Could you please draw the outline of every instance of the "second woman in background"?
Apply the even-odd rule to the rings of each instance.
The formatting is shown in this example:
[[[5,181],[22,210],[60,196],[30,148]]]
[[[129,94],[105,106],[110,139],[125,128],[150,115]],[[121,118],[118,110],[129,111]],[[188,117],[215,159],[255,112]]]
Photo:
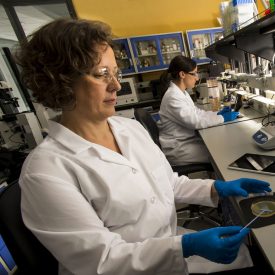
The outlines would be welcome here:
[[[198,77],[197,66],[195,61],[187,57],[179,55],[172,59],[168,69],[161,77],[162,82],[165,82],[168,88],[163,97],[159,111],[160,119],[158,125],[160,132],[160,141],[163,151],[170,163],[175,165],[179,164],[181,165],[202,162],[209,162],[207,150],[201,139],[197,134],[195,130],[212,126],[236,119],[238,112],[221,112],[205,111],[195,106],[190,96],[186,90],[194,87]]]

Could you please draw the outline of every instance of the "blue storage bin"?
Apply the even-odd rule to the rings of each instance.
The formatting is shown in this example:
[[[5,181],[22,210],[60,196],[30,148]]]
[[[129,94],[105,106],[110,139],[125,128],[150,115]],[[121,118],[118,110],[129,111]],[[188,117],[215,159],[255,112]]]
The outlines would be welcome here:
[[[5,244],[0,234],[0,252],[2,249],[5,245]]]
[[[5,245],[4,247],[0,252],[1,256],[5,263],[11,271],[16,265],[7,247]]]
[[[8,272],[4,267],[1,262],[0,260],[0,275],[8,275],[9,273]]]
[[[16,266],[16,265],[11,255],[2,238],[0,234],[0,255],[1,259],[0,264],[0,275],[2,275],[9,274],[9,273],[5,268],[2,263],[3,261],[10,271],[12,271]]]

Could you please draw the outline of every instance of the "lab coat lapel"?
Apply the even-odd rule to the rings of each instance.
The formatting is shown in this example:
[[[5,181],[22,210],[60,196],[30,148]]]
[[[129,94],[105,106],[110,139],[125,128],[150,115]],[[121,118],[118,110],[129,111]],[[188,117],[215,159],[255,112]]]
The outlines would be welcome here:
[[[98,156],[102,161],[119,164],[124,165],[135,168],[135,166],[124,156],[111,150],[99,145],[96,145],[96,144],[92,146],[93,148],[96,152]],[[99,148],[100,147],[102,148]]]
[[[98,153],[100,157],[102,160],[128,166],[137,169],[136,165],[133,165],[135,164],[131,162],[131,141],[129,133],[127,133],[126,129],[121,125],[109,119],[109,123],[111,127],[113,133],[120,149],[122,155],[105,148],[105,150],[99,150]]]
[[[123,130],[119,129],[119,132],[115,131],[113,131],[117,142],[120,149],[124,158],[125,158],[130,161],[131,159],[131,149],[130,151],[131,145],[131,140],[129,135],[127,134],[126,129]]]

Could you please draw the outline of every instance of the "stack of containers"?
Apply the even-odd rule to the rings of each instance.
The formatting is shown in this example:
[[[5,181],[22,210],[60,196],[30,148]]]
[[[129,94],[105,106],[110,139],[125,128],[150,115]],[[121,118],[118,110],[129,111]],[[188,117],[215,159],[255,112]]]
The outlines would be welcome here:
[[[232,10],[232,21],[231,28],[233,32],[234,32],[241,28],[250,24],[254,21],[255,4],[253,0],[232,0],[233,9]]]
[[[257,14],[257,8],[253,0],[230,0],[232,1],[221,2],[220,7],[220,11],[223,24],[224,32],[224,36],[228,35],[233,32],[234,32],[247,25],[252,23],[255,19],[254,15]]]
[[[222,19],[222,23],[224,32],[224,37],[230,34],[231,32],[231,21],[229,9],[229,1],[224,1],[220,3],[220,14]]]

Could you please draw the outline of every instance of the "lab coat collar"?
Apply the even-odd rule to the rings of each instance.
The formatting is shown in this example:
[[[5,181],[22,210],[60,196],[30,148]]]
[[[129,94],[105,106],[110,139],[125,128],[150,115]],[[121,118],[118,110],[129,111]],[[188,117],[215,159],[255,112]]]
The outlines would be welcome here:
[[[171,87],[173,91],[180,92],[180,94],[182,94],[186,95],[186,92],[188,94],[186,90],[182,91],[176,84],[171,81],[170,83],[170,87]]]
[[[92,148],[99,158],[105,161],[113,162],[118,163],[136,168],[134,164],[129,162],[131,158],[130,148],[131,148],[130,142],[130,138],[126,128],[120,123],[114,119],[110,118],[109,117],[108,121],[117,141],[123,156],[115,152],[111,152],[110,150],[99,145],[88,141],[62,125],[54,121],[49,121],[49,136],[64,146],[69,150],[76,154],[79,154]]]
[[[84,139],[83,138],[56,121],[50,120],[49,123],[49,136],[65,147],[70,151],[71,151],[76,154],[88,149],[88,148],[92,146],[92,143]]]
[[[107,120],[111,128],[122,154],[122,155],[114,152],[113,151],[111,155],[109,149],[104,150],[100,150],[98,153],[101,159],[105,161],[113,162],[118,163],[132,167],[137,169],[136,165],[134,165],[133,160],[131,156],[131,140],[129,131],[130,130],[123,126],[121,122],[111,117]]]

